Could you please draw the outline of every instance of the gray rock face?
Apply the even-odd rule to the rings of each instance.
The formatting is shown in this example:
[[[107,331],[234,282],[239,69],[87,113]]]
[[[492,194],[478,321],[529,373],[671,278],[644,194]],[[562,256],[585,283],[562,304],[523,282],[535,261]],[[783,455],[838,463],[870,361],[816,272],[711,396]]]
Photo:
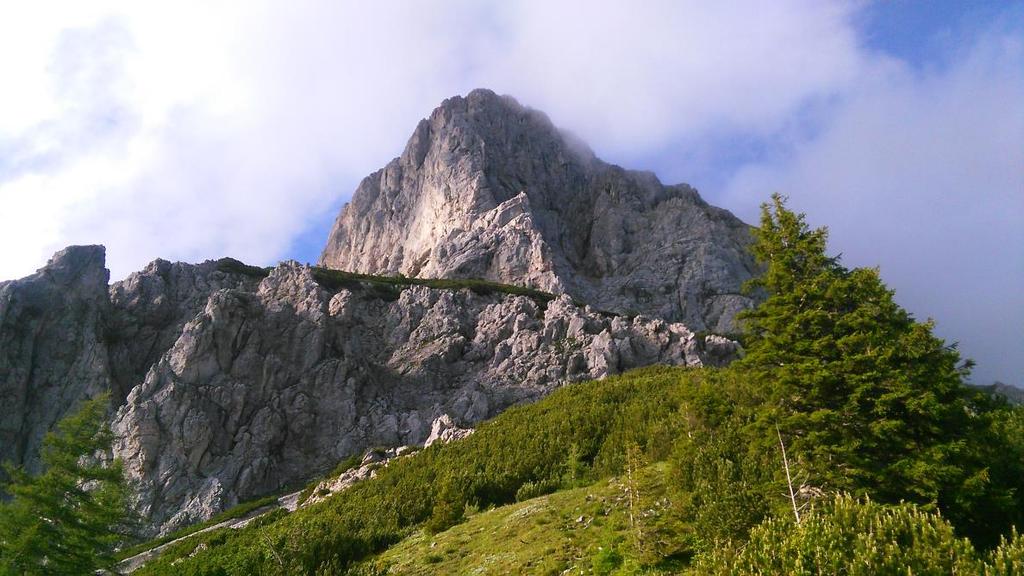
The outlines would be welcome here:
[[[75,246],[59,252],[34,275],[19,280],[0,283],[0,405],[0,461],[9,461],[31,472],[39,471],[39,454],[42,438],[54,423],[83,400],[108,390],[110,370],[104,337],[109,305],[107,294],[108,272],[105,268],[105,249],[101,246]]]
[[[164,532],[208,517],[240,501],[274,492],[328,470],[338,461],[372,446],[420,445],[432,435],[446,441],[465,433],[464,428],[518,403],[532,401],[565,382],[602,376],[653,363],[697,365],[727,362],[738,352],[735,343],[716,337],[699,338],[681,324],[643,316],[630,318],[598,312],[563,295],[553,299],[412,286],[404,289],[357,282],[329,290],[317,282],[311,269],[290,262],[268,271],[227,260],[192,265],[159,261],[107,289],[102,247],[74,247],[58,254],[34,276],[0,285],[0,390],[12,409],[2,415],[4,459],[37,467],[40,439],[51,426],[83,399],[110,389],[118,409],[111,423],[116,435],[114,454],[123,459],[146,534]]]
[[[373,290],[326,291],[314,279],[309,269],[290,262],[273,270],[256,288],[223,288],[211,294],[204,309],[185,325],[176,341],[129,396],[115,418],[116,448],[135,486],[137,508],[161,532],[201,519],[229,505],[300,482],[369,446],[423,444],[439,416],[450,415],[454,425],[468,425],[492,416],[511,405],[536,399],[564,382],[597,377],[652,363],[702,365],[706,345],[682,325],[639,316],[631,320],[601,315],[562,296],[543,307],[529,297],[410,287],[390,299]]]
[[[156,260],[146,269],[108,287],[109,273],[105,267],[105,249],[101,246],[72,246],[58,253],[34,275],[18,280],[0,283],[0,400],[6,408],[0,415],[0,461],[7,461],[33,472],[39,471],[39,454],[43,436],[57,421],[84,400],[110,390],[114,407],[123,403],[130,389],[141,382],[151,366],[173,345],[185,323],[201,311],[212,292],[225,287],[255,287],[260,280],[238,262],[226,260],[193,265]],[[226,270],[232,263],[239,271]]]
[[[131,388],[141,382],[150,368],[177,340],[185,324],[196,316],[205,306],[210,294],[224,288],[255,288],[261,277],[231,258],[194,265],[157,259],[142,270],[110,286],[111,316],[109,334],[111,362],[116,400],[121,403]]]
[[[471,435],[474,431],[473,429],[459,428],[454,422],[449,415],[443,414],[433,421],[429,434],[423,445],[424,447],[428,447],[436,443],[446,443],[461,439]]]
[[[486,90],[475,90],[467,96],[448,99],[417,127],[401,156],[362,181],[336,221],[320,260],[322,265],[356,272],[431,277],[477,277],[569,294],[599,308],[622,313],[638,312],[686,324],[694,329],[727,333],[735,330],[734,314],[752,303],[739,292],[756,268],[746,251],[750,229],[727,211],[708,206],[688,185],[663,186],[653,174],[630,171],[599,161],[587,147],[558,131],[543,114]]]

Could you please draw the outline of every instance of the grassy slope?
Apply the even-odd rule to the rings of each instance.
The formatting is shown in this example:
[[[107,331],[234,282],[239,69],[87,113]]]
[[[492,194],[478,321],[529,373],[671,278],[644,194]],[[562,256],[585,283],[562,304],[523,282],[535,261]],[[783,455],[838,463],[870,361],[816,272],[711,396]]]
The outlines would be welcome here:
[[[364,482],[320,504],[242,530],[213,532],[184,542],[139,572],[149,574],[248,574],[278,560],[269,548],[290,550],[283,558],[294,563],[285,572],[301,573],[335,557],[341,569],[346,558],[359,559],[380,551],[420,530],[438,497],[438,487],[451,483],[468,503],[486,508],[514,503],[517,490],[525,483],[558,480],[566,473],[567,457],[575,449],[579,454],[583,469],[580,478],[603,479],[622,471],[627,432],[643,450],[643,458],[650,462],[664,460],[681,423],[674,415],[683,400],[683,392],[716,372],[666,367],[650,367],[600,381],[568,385],[533,405],[515,407],[479,427],[476,433],[463,441],[429,448],[383,469],[376,479]],[[188,563],[176,564],[178,558],[189,558]]]
[[[242,530],[222,530],[200,535],[172,547],[138,574],[185,576],[272,574],[480,574],[681,573],[700,542],[719,537],[707,531],[745,521],[744,498],[761,497],[765,514],[780,506],[788,519],[783,491],[769,476],[748,487],[744,460],[745,444],[733,450],[728,443],[743,438],[730,434],[721,414],[751,401],[744,374],[731,370],[649,367],[606,379],[566,386],[534,404],[515,407],[483,424],[466,440],[428,448],[381,469],[378,475],[320,503],[290,514],[276,513]],[[426,532],[438,510],[450,509],[449,502],[468,504],[468,510],[484,509],[458,524],[445,523],[433,537]],[[630,467],[639,467],[639,503],[631,509],[642,534],[638,544],[628,519],[631,508],[623,495]],[[721,488],[701,497],[726,499],[707,514],[697,494],[710,488]],[[697,415],[726,442],[702,447],[708,438]],[[532,499],[547,489],[591,484]],[[687,484],[685,469],[707,471]],[[773,471],[778,465],[774,453],[768,455]],[[649,567],[634,571],[636,561]]]
[[[363,565],[367,572],[410,575],[474,574],[481,575],[534,574],[591,573],[596,557],[599,561],[603,549],[635,548],[635,533],[630,526],[627,482],[624,477],[615,477],[586,487],[563,491],[471,515],[465,522],[436,535],[420,530]],[[637,487],[646,506],[638,506],[637,514],[644,513],[640,532],[654,522],[653,517],[671,505],[666,492],[667,464],[661,463],[644,469],[638,474]],[[679,566],[669,564],[661,570],[646,573],[674,573]]]
[[[399,276],[382,276],[349,272],[321,267],[311,267],[312,276],[325,290],[334,291],[344,288],[352,290],[366,290],[384,299],[394,299],[405,288],[417,285],[438,289],[469,289],[478,294],[490,294],[494,293],[518,295],[530,297],[542,306],[556,297],[556,295],[531,288],[478,279],[440,279]],[[266,277],[272,269],[251,266],[230,258],[223,258],[217,262],[218,269],[224,272],[243,274],[259,278]]]

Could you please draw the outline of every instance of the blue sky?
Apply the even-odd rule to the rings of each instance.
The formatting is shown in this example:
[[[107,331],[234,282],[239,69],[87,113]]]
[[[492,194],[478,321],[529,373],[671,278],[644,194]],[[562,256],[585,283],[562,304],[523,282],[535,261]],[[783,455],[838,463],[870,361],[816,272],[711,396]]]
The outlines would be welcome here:
[[[446,97],[484,85],[548,113],[556,124],[582,137],[606,161],[656,172],[664,182],[689,182],[709,200],[751,221],[770,192],[783,191],[813,224],[830,226],[832,247],[850,266],[878,266],[900,301],[920,318],[935,317],[938,332],[979,362],[976,379],[1024,384],[1024,26],[1024,3],[780,0],[776,2],[566,1],[365,3],[298,0],[282,11],[279,3],[182,1],[171,6],[121,0],[45,1],[0,6],[0,202],[0,279],[22,276],[41,266],[52,252],[70,243],[104,243],[113,277],[121,278],[157,257],[193,261],[229,255],[261,265],[289,258],[315,262],[334,217],[360,179],[399,154],[417,121]]]

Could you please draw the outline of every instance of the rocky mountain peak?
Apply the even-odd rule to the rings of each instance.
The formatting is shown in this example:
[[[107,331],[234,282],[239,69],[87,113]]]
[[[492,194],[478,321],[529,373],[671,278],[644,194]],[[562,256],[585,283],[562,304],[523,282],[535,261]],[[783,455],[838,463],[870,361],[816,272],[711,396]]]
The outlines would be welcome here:
[[[362,181],[334,224],[321,258],[322,265],[356,272],[444,278],[480,277],[570,295],[604,309],[622,313],[643,313],[686,322],[692,328],[733,332],[735,313],[751,304],[740,292],[740,285],[753,274],[754,264],[744,248],[749,241],[748,227],[726,211],[709,206],[688,185],[665,186],[650,172],[630,171],[599,161],[585,145],[557,129],[544,114],[487,90],[475,90],[464,97],[448,98],[417,126],[402,155]]]
[[[482,145],[491,148],[484,158],[494,164],[500,164],[504,160],[528,154],[514,148],[525,146],[540,149],[565,148],[575,156],[563,159],[585,164],[594,161],[596,157],[586,144],[567,133],[560,131],[542,111],[526,107],[510,96],[498,95],[489,89],[476,89],[464,96],[454,96],[443,101],[428,117],[419,123],[401,157],[422,162],[430,148],[432,138],[470,150]]]
[[[57,284],[69,287],[76,284],[100,289],[105,292],[109,281],[109,272],[105,267],[106,248],[101,245],[74,245],[59,251],[52,256],[45,267],[40,269],[37,273],[44,275]]]
[[[0,283],[0,395],[5,409],[0,415],[0,461],[10,461],[35,473],[40,465],[39,454],[43,436],[72,406],[107,389],[109,369],[103,340],[108,309],[107,288],[109,273],[105,267],[105,250],[103,246],[71,246],[55,254],[43,268],[23,279]]]

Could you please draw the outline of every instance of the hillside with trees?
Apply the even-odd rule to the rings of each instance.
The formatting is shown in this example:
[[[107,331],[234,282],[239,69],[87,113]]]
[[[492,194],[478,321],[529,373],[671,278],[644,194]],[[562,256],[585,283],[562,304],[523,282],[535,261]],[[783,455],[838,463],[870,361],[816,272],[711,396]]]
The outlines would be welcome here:
[[[483,425],[471,437],[391,461],[376,477],[292,514],[275,513],[241,530],[212,532],[183,542],[138,572],[142,574],[323,574],[446,573],[445,569],[487,569],[489,559],[517,545],[522,510],[541,507],[529,542],[551,542],[536,549],[546,562],[515,567],[527,573],[694,573],[1017,574],[1024,568],[1024,546],[1016,529],[1024,516],[1024,410],[963,384],[971,364],[897,305],[875,270],[847,269],[826,253],[826,230],[813,230],[777,196],[764,209],[754,252],[767,272],[750,287],[761,292],[765,302],[745,316],[745,358],[723,369],[652,367],[601,380],[566,386],[535,404],[513,408]],[[415,570],[402,563],[412,557],[423,561]],[[590,535],[564,536],[586,525]]]

